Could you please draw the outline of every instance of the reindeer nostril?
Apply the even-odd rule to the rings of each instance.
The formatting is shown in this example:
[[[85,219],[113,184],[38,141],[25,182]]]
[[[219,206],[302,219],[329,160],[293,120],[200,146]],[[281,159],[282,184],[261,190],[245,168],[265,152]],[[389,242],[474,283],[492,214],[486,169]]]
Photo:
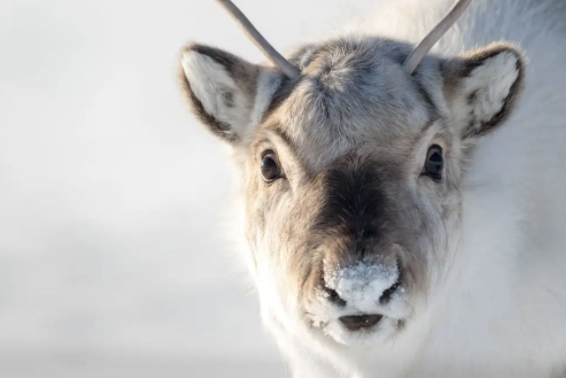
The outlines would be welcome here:
[[[368,328],[372,327],[378,323],[384,316],[377,314],[371,315],[364,315],[348,316],[344,316],[339,318],[340,322],[350,331],[357,331]]]
[[[344,306],[346,305],[346,301],[345,301],[341,298],[340,297],[336,291],[332,289],[326,287],[325,290],[328,295],[328,297],[329,301],[339,306]]]
[[[388,303],[391,299],[392,296],[399,287],[400,285],[400,279],[398,279],[392,286],[384,291],[379,299],[380,304],[384,305]]]

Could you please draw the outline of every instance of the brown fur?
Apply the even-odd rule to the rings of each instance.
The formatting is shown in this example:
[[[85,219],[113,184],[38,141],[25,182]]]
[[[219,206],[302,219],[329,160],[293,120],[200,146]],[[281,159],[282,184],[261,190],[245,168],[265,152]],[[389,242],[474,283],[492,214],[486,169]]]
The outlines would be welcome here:
[[[245,140],[230,139],[244,180],[246,235],[258,276],[269,275],[259,281],[269,283],[280,296],[287,311],[312,326],[310,314],[321,304],[342,308],[347,305],[329,286],[329,279],[340,270],[359,263],[399,266],[404,297],[412,303],[427,298],[434,284],[430,275],[431,267],[445,264],[449,229],[460,222],[462,174],[465,162],[462,136],[479,136],[502,124],[516,102],[523,82],[523,66],[520,53],[516,53],[519,76],[505,97],[503,108],[479,126],[466,107],[472,108],[480,95],[476,92],[468,93],[463,79],[473,77],[475,70],[497,54],[515,52],[511,46],[498,44],[455,59],[426,58],[413,75],[405,73],[402,63],[411,49],[405,43],[370,37],[354,39],[338,39],[318,46],[308,45],[288,58],[301,68],[301,77],[291,80],[280,77],[271,80],[277,87],[260,111],[257,124],[249,124]],[[263,66],[252,69],[238,58],[215,49],[199,46],[188,47],[211,58],[223,67],[245,96],[259,96],[262,90],[257,77],[271,74]],[[431,179],[423,171],[428,149],[438,143],[444,152],[445,164],[440,181]],[[263,181],[260,169],[262,151],[274,150],[281,169],[281,178],[269,183]],[[215,133],[224,136],[226,125],[216,123],[214,115],[205,113],[187,83],[185,87],[195,113]],[[386,294],[383,303],[390,302],[392,291]]]

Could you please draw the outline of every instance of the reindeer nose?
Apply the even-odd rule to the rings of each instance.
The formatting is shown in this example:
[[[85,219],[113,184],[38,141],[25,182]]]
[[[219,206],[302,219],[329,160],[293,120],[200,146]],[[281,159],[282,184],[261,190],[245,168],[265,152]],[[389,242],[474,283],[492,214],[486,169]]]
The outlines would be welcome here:
[[[373,314],[371,315],[364,315],[344,316],[339,318],[339,321],[349,330],[353,332],[373,327],[375,325],[384,317],[378,314]]]
[[[355,332],[370,328],[376,325],[384,316],[380,314],[369,313],[367,314],[353,315],[343,316],[338,319],[350,332]],[[391,298],[392,294],[396,291],[399,286],[399,279],[393,285],[384,291],[379,298],[374,298],[373,302],[375,303],[379,302],[381,305],[385,305]],[[326,288],[329,301],[341,307],[346,307],[349,303],[341,298],[335,290]],[[354,307],[357,307],[354,302]]]
[[[353,266],[341,269],[334,274],[331,279],[326,280],[327,285],[328,300],[334,304],[343,307],[348,307],[363,315],[368,314],[372,315],[379,312],[380,306],[386,305],[397,291],[401,283],[401,274],[399,266],[368,265],[359,263]],[[348,324],[351,324],[352,319],[347,319]]]
[[[400,281],[398,280],[390,287],[384,291],[379,298],[379,303],[383,305],[387,304],[391,299],[392,295],[393,295],[400,285]],[[332,303],[341,307],[343,307],[348,303],[343,299],[341,298],[337,292],[333,289],[328,288],[324,288],[328,295],[328,300]]]
[[[359,315],[355,315],[343,316],[338,319],[349,331],[355,332],[370,328],[376,325],[384,316],[380,314],[363,314]],[[391,295],[395,292],[399,285],[399,280],[393,285],[384,291],[376,302],[384,305],[391,299]],[[329,295],[328,298],[332,303],[341,307],[345,307],[348,303],[338,295],[337,291],[330,289],[326,289]]]

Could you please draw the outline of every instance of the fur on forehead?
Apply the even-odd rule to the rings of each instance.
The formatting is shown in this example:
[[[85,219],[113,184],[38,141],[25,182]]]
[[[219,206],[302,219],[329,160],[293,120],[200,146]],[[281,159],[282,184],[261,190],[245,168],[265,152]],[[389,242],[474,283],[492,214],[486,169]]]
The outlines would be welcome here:
[[[296,53],[292,60],[302,70],[302,77],[296,82],[286,84],[275,97],[263,125],[277,124],[299,147],[303,146],[311,151],[325,151],[329,158],[337,156],[365,141],[370,140],[388,145],[401,137],[405,138],[417,131],[432,118],[435,110],[430,96],[417,79],[407,74],[401,64],[411,49],[403,43],[374,38],[341,38],[321,45],[304,47]]]

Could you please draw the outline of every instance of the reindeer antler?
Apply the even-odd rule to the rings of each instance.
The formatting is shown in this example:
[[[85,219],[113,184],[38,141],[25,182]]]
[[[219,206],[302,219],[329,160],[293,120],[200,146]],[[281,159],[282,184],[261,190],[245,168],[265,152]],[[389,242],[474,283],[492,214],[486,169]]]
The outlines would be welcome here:
[[[434,45],[461,16],[472,0],[458,0],[453,6],[446,15],[433,29],[417,46],[411,53],[405,61],[404,65],[409,74],[411,75],[423,58]]]
[[[232,17],[245,33],[270,61],[278,67],[287,77],[292,78],[299,76],[300,74],[299,70],[274,49],[258,31],[242,12],[229,0],[216,0]]]
[[[300,75],[300,71],[273,48],[239,9],[229,0],[214,0],[218,3],[227,11],[250,39],[270,61],[278,67],[287,77],[292,78],[296,77]],[[417,46],[411,53],[405,61],[404,65],[408,73],[412,74],[423,58],[446,32],[461,16],[472,0],[458,0],[449,11],[447,14]]]

